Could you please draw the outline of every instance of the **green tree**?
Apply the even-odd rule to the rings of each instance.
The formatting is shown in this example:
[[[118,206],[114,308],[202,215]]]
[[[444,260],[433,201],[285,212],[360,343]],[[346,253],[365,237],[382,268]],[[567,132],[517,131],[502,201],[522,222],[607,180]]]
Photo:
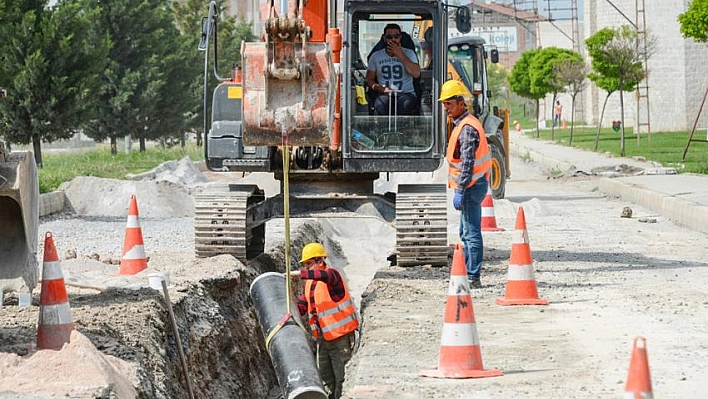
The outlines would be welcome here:
[[[624,91],[633,91],[646,75],[642,63],[643,54],[639,50],[637,46],[638,33],[629,26],[625,25],[615,29],[603,29],[588,39],[588,51],[593,60],[592,62],[593,72],[590,76],[591,80],[602,83],[608,93],[605,102],[615,87],[620,95],[621,127],[621,141],[620,155],[625,156],[625,146]],[[646,48],[648,58],[652,54],[655,42],[654,38],[648,38]],[[596,146],[598,138],[596,136]]]
[[[582,57],[578,53],[571,50],[554,47],[548,47],[538,51],[530,63],[529,70],[531,91],[542,98],[548,94],[552,94],[552,104],[555,104],[558,93],[565,91],[565,86],[563,82],[559,82],[555,75],[555,67],[563,62],[567,60],[577,60],[582,61]],[[554,139],[555,124],[552,124],[551,139]]]
[[[0,35],[3,39],[0,43],[0,86],[7,88],[7,97],[0,102],[0,125],[5,125],[5,138],[10,142],[22,144],[32,144],[36,162],[41,168],[42,162],[41,143],[70,138],[79,130],[88,115],[97,83],[98,72],[103,69],[108,45],[92,29],[91,22],[95,17],[95,11],[80,0],[65,0],[50,8],[47,1],[20,1],[0,0]]]
[[[539,137],[540,133],[538,129],[539,113],[539,99],[544,97],[545,93],[540,95],[531,89],[530,64],[539,50],[530,50],[522,53],[521,57],[514,65],[508,78],[511,91],[524,98],[536,101],[536,125],[537,137]]]
[[[708,0],[693,0],[690,3],[686,12],[678,16],[678,20],[680,24],[680,30],[683,36],[687,38],[691,38],[697,42],[704,42],[708,41]]]
[[[182,85],[181,81],[173,79],[172,72],[180,68],[173,63],[185,63],[173,55],[180,54],[179,35],[171,9],[171,2],[167,0],[152,1],[148,0],[114,0],[110,1],[88,0],[101,10],[97,21],[100,31],[110,39],[111,45],[108,57],[108,65],[101,74],[100,100],[95,103],[95,114],[85,132],[96,141],[110,139],[112,154],[117,153],[116,145],[118,137],[126,136],[137,137],[140,141],[140,150],[145,151],[145,140],[168,134],[164,129],[175,124],[174,118],[183,118],[185,111],[181,102],[172,95]],[[157,125],[165,128],[156,129]]]

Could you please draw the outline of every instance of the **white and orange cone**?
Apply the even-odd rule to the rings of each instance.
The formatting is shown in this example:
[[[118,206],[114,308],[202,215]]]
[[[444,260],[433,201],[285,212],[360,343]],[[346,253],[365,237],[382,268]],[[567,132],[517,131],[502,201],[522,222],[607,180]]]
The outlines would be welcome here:
[[[632,356],[631,357],[627,380],[625,388],[624,399],[642,399],[653,398],[651,382],[646,345],[646,339],[643,337],[636,337],[634,340]]]
[[[504,229],[497,226],[496,218],[494,211],[494,205],[491,187],[488,187],[487,193],[481,204],[481,231],[489,231],[493,232],[498,231],[504,231]]]
[[[37,349],[45,349],[60,350],[64,344],[70,342],[70,335],[74,327],[71,316],[70,306],[59,259],[53,240],[52,234],[48,231],[45,235],[43,268],[40,298],[40,308],[37,335]]]
[[[145,253],[142,232],[140,227],[137,203],[135,195],[131,195],[128,214],[122,257],[120,263],[120,269],[119,274],[124,275],[132,275],[138,273],[147,268],[147,259]]]
[[[549,301],[539,298],[534,272],[527,229],[523,207],[520,206],[518,210],[514,233],[512,237],[512,244],[509,264],[505,298],[496,299],[497,303],[504,306],[511,305],[547,305]]]
[[[494,369],[484,370],[476,326],[473,305],[467,277],[462,247],[459,243],[455,246],[445,312],[438,367],[434,370],[424,370],[419,373],[423,376],[438,378],[455,378],[459,379],[501,376],[502,371]]]

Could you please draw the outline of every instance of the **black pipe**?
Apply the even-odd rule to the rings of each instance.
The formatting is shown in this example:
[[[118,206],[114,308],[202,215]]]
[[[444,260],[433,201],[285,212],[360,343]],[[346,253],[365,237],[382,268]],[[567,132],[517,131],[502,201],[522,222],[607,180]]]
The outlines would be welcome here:
[[[295,323],[294,319],[290,318],[266,343],[277,378],[285,399],[327,399],[317,368],[313,352],[308,339],[308,332]],[[270,332],[280,324],[286,314],[286,301],[285,278],[282,273],[268,272],[257,277],[250,286],[250,294],[253,301],[264,338],[267,338]],[[294,313],[294,317],[300,317],[297,306],[290,297],[290,310]]]

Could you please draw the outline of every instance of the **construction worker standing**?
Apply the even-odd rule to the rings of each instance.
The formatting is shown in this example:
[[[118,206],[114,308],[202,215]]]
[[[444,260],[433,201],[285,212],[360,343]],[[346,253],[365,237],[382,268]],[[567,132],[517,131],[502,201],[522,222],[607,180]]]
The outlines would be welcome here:
[[[308,323],[317,348],[317,366],[329,399],[337,399],[341,397],[344,378],[345,364],[350,360],[355,345],[356,333],[359,323],[356,310],[348,289],[339,271],[326,264],[327,253],[322,245],[318,243],[310,243],[303,248],[300,263],[305,267],[300,270],[291,272],[291,276],[305,280],[304,290],[298,301],[298,306],[301,316],[308,315]]]
[[[439,100],[443,105],[454,126],[449,139],[446,155],[449,166],[448,177],[448,187],[454,189],[453,205],[455,209],[461,211],[459,234],[464,246],[464,255],[468,278],[472,288],[481,288],[481,268],[483,257],[483,240],[481,230],[481,204],[487,192],[488,186],[487,175],[491,167],[491,156],[484,130],[479,120],[469,113],[467,109],[467,103],[471,96],[464,84],[456,80],[449,80],[442,86]]]

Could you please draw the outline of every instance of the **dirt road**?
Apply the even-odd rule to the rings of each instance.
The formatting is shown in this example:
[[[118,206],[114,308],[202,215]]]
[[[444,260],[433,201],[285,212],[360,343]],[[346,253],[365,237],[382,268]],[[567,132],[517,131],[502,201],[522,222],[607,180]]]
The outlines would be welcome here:
[[[708,248],[706,235],[678,227],[658,215],[650,215],[643,209],[605,197],[596,190],[596,178],[549,179],[542,170],[513,158],[514,175],[507,187],[507,199],[494,202],[497,222],[506,232],[484,234],[486,253],[482,280],[484,288],[472,291],[476,322],[485,367],[503,370],[502,377],[470,380],[444,380],[419,377],[419,371],[437,367],[449,270],[421,267],[404,269],[393,267],[380,269],[363,298],[364,342],[354,360],[349,364],[345,391],[350,398],[611,398],[622,397],[634,336],[646,336],[655,398],[704,398],[706,377],[708,301],[705,287],[708,282]],[[524,209],[540,296],[550,302],[549,306],[500,307],[494,300],[504,296],[515,211],[520,204]],[[633,218],[620,218],[624,206],[633,206]],[[641,223],[638,219],[649,216],[656,219],[656,223]],[[457,223],[451,219],[453,236]]]
[[[643,209],[606,197],[598,191],[596,177],[550,179],[542,169],[513,158],[513,178],[507,186],[507,199],[494,202],[497,222],[506,232],[485,233],[486,260],[482,277],[484,288],[473,291],[474,307],[484,366],[503,370],[504,376],[477,380],[444,380],[419,377],[419,371],[437,366],[449,269],[422,266],[411,268],[389,267],[386,257],[394,248],[392,227],[375,218],[340,216],[293,222],[293,257],[306,242],[317,240],[325,243],[332,264],[342,269],[361,308],[364,320],[362,346],[348,367],[345,391],[349,398],[621,398],[634,336],[646,336],[655,398],[702,398],[706,377],[708,301],[705,288],[708,277],[706,235],[678,227],[661,216],[647,214]],[[266,254],[245,266],[227,255],[202,260],[194,257],[191,217],[147,217],[141,220],[150,260],[148,269],[129,281],[103,269],[118,268],[85,258],[95,252],[105,259],[120,253],[125,217],[59,215],[41,220],[40,232],[52,231],[60,253],[74,248],[81,258],[61,261],[67,278],[80,277],[113,287],[104,291],[68,288],[74,324],[88,340],[79,340],[55,355],[56,359],[40,368],[29,367],[36,335],[39,294],[35,292],[31,307],[17,307],[17,296],[7,295],[0,311],[0,397],[16,398],[55,397],[115,397],[116,373],[132,381],[139,397],[162,398],[187,397],[168,314],[160,293],[133,285],[147,286],[146,272],[170,271],[173,285],[170,293],[197,398],[277,398],[276,380],[248,294],[249,283],[262,271],[283,271],[283,220],[272,220],[267,227]],[[550,306],[500,307],[494,299],[503,297],[515,215],[519,204],[524,207],[539,292]],[[109,370],[87,382],[85,352],[104,365],[103,355],[128,362],[133,371]],[[448,233],[454,243],[459,215],[451,209]],[[620,218],[624,206],[633,206],[633,218]],[[408,177],[439,181],[441,174]],[[157,206],[145,197],[140,210]],[[640,223],[643,217],[653,217],[657,223]]]

